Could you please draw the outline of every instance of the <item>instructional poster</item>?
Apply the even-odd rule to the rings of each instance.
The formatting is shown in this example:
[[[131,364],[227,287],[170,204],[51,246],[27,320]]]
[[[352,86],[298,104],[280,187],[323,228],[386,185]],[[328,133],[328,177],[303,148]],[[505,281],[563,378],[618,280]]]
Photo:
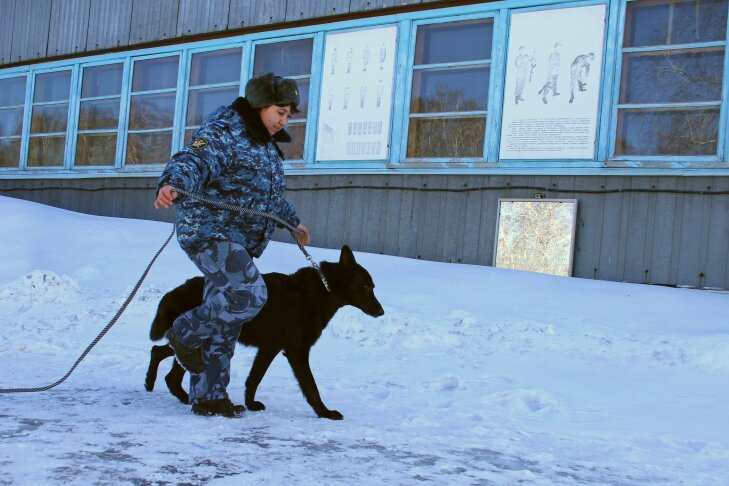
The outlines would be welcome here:
[[[389,153],[388,149],[394,74],[394,59],[397,31],[395,26],[327,34],[322,77],[316,159],[321,161],[342,160],[386,160]]]
[[[601,83],[601,69],[603,62],[604,30],[606,10],[605,4],[519,13],[512,14],[508,52],[500,149],[500,159],[594,159],[598,108]]]

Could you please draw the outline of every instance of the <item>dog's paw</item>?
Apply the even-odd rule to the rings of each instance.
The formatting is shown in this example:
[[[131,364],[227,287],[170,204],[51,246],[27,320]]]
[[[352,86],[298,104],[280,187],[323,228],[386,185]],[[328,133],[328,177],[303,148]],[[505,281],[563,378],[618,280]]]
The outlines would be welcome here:
[[[335,410],[326,410],[325,412],[317,414],[321,418],[325,418],[333,420],[342,420],[343,416],[339,411]]]
[[[265,405],[261,402],[257,401],[254,401],[250,402],[246,402],[245,405],[248,410],[253,411],[262,411],[266,409]]]

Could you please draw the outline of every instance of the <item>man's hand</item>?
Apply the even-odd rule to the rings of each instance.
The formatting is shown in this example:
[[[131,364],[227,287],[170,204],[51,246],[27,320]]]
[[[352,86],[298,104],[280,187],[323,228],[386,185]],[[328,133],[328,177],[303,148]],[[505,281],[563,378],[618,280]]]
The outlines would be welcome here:
[[[165,185],[158,190],[157,198],[154,203],[155,208],[158,209],[161,207],[168,208],[172,205],[174,199],[178,198],[178,194],[171,185]]]
[[[299,224],[296,229],[296,233],[295,236],[298,242],[302,245],[308,245],[311,241],[311,237],[308,229],[303,224]]]

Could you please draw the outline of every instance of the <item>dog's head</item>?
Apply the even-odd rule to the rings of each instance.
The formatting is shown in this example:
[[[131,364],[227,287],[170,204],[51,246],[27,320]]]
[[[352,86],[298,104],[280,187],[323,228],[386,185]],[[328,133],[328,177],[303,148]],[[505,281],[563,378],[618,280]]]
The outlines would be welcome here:
[[[351,250],[346,244],[341,251],[338,267],[339,267],[339,284],[337,290],[345,300],[346,304],[356,307],[368,315],[374,317],[378,317],[383,315],[384,311],[380,303],[377,299],[374,293],[375,284],[366,269],[357,263]]]

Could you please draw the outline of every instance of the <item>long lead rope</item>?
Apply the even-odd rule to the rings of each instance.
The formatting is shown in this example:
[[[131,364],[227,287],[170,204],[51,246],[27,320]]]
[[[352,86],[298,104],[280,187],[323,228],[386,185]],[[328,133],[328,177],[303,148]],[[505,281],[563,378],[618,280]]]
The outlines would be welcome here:
[[[112,327],[123,313],[139,289],[154,263],[171,239],[175,231],[174,224],[172,231],[163,244],[151,260],[132,290],[120,308],[103,330],[97,336],[86,348],[77,359],[73,365],[69,370],[62,378],[55,382],[46,386],[30,388],[0,388],[0,394],[20,393],[37,392],[46,391],[57,386],[65,381],[88,354],[91,350]]]
[[[82,361],[117,321],[126,309],[138,291],[154,263],[170,241],[175,233],[175,225],[173,224],[173,230],[148,264],[145,270],[120,308],[111,320],[81,354],[65,375],[54,383],[45,386],[26,388],[0,388],[0,394],[40,392],[49,390],[64,382],[72,373]],[[251,214],[271,219],[287,228],[303,253],[317,272],[325,288],[330,291],[329,285],[320,267],[313,259],[296,237],[298,230],[280,218],[272,214],[244,207],[236,206],[207,199],[179,189],[174,190],[179,193],[209,205],[238,212]]]

